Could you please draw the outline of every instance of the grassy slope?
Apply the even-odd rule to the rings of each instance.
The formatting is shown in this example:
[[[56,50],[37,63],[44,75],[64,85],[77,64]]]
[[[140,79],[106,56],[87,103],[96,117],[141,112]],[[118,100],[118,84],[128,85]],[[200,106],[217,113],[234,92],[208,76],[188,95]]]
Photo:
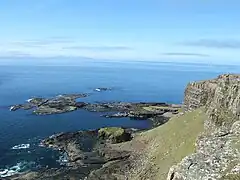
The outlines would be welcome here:
[[[167,123],[159,127],[143,133],[138,137],[140,141],[144,141],[147,145],[146,153],[147,155],[147,162],[142,169],[140,166],[141,170],[137,172],[137,174],[133,179],[139,180],[143,179],[160,180],[165,180],[168,172],[171,166],[179,162],[186,156],[194,152],[196,139],[199,133],[203,131],[203,123],[206,118],[206,116],[202,109],[199,109],[192,112],[189,112],[179,117],[175,116]]]

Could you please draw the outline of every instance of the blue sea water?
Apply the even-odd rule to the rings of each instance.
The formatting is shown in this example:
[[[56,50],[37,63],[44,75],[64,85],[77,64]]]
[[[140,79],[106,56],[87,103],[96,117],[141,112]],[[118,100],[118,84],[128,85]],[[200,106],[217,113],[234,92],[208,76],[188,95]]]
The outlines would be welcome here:
[[[81,100],[89,102],[106,101],[142,102],[147,101],[156,102],[181,103],[183,100],[184,89],[188,82],[213,78],[224,73],[236,73],[240,71],[240,66],[213,65],[199,64],[146,62],[112,62],[108,61],[96,62],[88,60],[76,65],[67,64],[63,65],[52,64],[50,65],[36,65],[32,64],[16,65],[0,65],[0,169],[8,168],[14,166],[18,163],[24,163],[32,167],[41,167],[46,166],[53,167],[60,166],[56,160],[60,157],[57,152],[44,148],[38,147],[39,141],[44,138],[55,133],[98,128],[106,126],[118,126],[138,128],[147,128],[151,126],[151,122],[147,121],[136,121],[125,118],[121,119],[106,119],[99,116],[99,113],[92,113],[81,110],[70,113],[56,115],[42,116],[38,116],[32,115],[30,111],[22,111],[10,112],[8,109],[10,105],[21,103],[34,96],[45,97],[49,97],[61,94],[72,93],[92,93],[92,95]],[[10,148],[19,144],[29,144],[30,148],[17,150]],[[92,91],[98,87],[106,87],[113,88],[113,91],[99,92]]]

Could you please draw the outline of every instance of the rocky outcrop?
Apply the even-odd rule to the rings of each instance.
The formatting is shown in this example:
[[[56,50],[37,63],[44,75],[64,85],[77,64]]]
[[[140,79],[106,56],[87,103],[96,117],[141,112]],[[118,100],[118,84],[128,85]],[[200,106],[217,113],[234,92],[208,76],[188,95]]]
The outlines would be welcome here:
[[[240,75],[228,74],[224,75],[219,75],[216,79],[198,82],[189,83],[185,91],[185,96],[184,103],[187,109],[197,108],[201,106],[206,106],[206,111],[209,116],[210,120],[216,125],[221,125],[229,123],[231,125],[233,121],[240,120]]]
[[[62,133],[50,136],[50,137],[42,141],[40,145],[56,149],[63,152],[67,153],[68,159],[69,160],[68,165],[73,166],[85,165],[90,164],[103,164],[107,162],[111,159],[114,159],[123,152],[112,151],[108,151],[111,149],[111,145],[117,143],[125,142],[131,140],[134,130],[130,129],[126,129],[119,127],[108,127],[106,128],[102,128],[95,130],[82,131]],[[108,147],[109,149],[105,148]]]
[[[31,109],[33,110],[33,114],[40,115],[46,115],[64,113],[74,111],[78,109],[79,108],[81,108],[87,104],[85,103],[75,101],[79,98],[83,98],[88,96],[88,94],[63,94],[65,95],[61,95],[51,98],[32,98],[28,100],[27,101],[26,103],[22,104],[14,105],[10,107],[10,111],[15,111],[19,109],[29,110]]]
[[[121,179],[121,178],[129,167],[132,158],[133,152],[128,149],[124,149],[120,148],[122,145],[117,142],[126,142],[131,140],[132,134],[136,130],[114,127],[105,128],[85,131],[69,132],[52,135],[41,142],[41,145],[49,148],[53,148],[61,152],[66,154],[67,158],[66,164],[59,169],[41,169],[35,172],[27,172],[23,174],[17,175],[11,179],[26,179],[33,180],[38,179],[42,180],[53,179],[84,179],[88,180],[111,179]]]
[[[50,98],[33,98],[29,99],[26,103],[14,105],[10,107],[10,111],[14,111],[22,109],[25,110],[32,110],[33,115],[50,115],[55,114],[66,113],[74,111],[81,109],[91,112],[96,112],[105,113],[100,115],[101,117],[110,118],[122,118],[126,117],[135,120],[152,120],[152,127],[156,127],[163,124],[169,120],[169,118],[176,114],[178,114],[180,109],[182,109],[182,105],[169,104],[158,102],[141,102],[137,103],[125,102],[100,102],[96,103],[80,102],[76,101],[80,98],[88,97],[88,94],[63,94],[65,95],[60,95]]]
[[[168,176],[168,180],[203,180],[212,179],[212,180],[224,178],[224,176],[231,174],[236,174],[240,173],[240,169],[238,168],[240,164],[240,154],[239,150],[240,142],[240,134],[239,136],[240,130],[240,121],[233,124],[232,129],[224,134],[220,134],[217,132],[211,134],[211,135],[199,137],[196,143],[196,153],[193,154],[183,159],[179,165],[172,167],[170,171]]]
[[[98,137],[101,139],[106,139],[110,141],[112,143],[119,143],[131,140],[132,136],[131,138],[131,133],[127,132],[128,131],[122,128],[114,127],[105,127],[107,128],[102,128],[98,130]]]
[[[205,130],[198,138],[196,142],[196,151],[195,153],[184,158],[179,164],[172,167],[169,172],[167,180],[204,180],[233,179],[235,180],[240,179],[240,125],[239,117],[240,113],[240,75],[224,74],[215,79],[206,81],[196,82],[188,84],[185,93],[185,105],[188,111],[189,110],[204,106],[208,117],[205,122]]]

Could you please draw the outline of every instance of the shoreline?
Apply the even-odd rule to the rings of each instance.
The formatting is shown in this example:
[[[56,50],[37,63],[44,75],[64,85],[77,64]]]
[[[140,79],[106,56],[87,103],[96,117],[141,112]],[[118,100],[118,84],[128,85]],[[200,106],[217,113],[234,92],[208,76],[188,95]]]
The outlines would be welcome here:
[[[239,106],[240,75],[225,74],[211,80],[189,83],[185,92],[184,106],[177,110],[177,113],[171,109],[172,105],[161,104],[143,103],[128,104],[124,103],[115,103],[91,104],[87,106],[87,110],[92,110],[105,113],[108,112],[115,113],[124,109],[126,113],[114,114],[120,117],[124,116],[135,115],[139,120],[145,117],[154,119],[166,113],[172,113],[172,117],[160,125],[145,131],[139,132],[132,129],[126,129],[118,127],[110,127],[87,131],[80,131],[63,133],[57,134],[45,139],[43,143],[45,146],[58,149],[67,153],[69,161],[66,167],[58,169],[43,169],[40,171],[31,172],[10,178],[14,180],[30,180],[37,179],[41,180],[60,179],[109,180],[144,180],[148,179],[155,180],[171,180],[184,179],[188,180],[205,179],[211,178],[220,180],[227,179],[239,179],[240,135]],[[229,101],[234,103],[229,105]],[[168,112],[163,111],[167,108]]]
[[[149,130],[149,128],[145,129],[136,129],[116,127],[112,127],[124,132],[127,131],[127,139],[121,140],[120,141],[113,138],[109,135],[101,140],[98,136],[100,129],[109,129],[110,127],[103,128],[92,130],[88,130],[72,132],[65,132],[51,135],[51,136],[41,141],[40,145],[46,148],[54,149],[65,155],[61,168],[63,172],[65,171],[69,173],[77,169],[80,171],[85,172],[84,177],[95,171],[100,170],[102,166],[106,166],[109,168],[107,164],[117,164],[121,161],[124,161],[126,165],[129,164],[129,157],[133,158],[138,156],[135,151],[134,145],[131,145],[132,141],[136,134]],[[150,120],[152,123],[151,129],[165,123],[173,116],[182,112],[182,105],[170,104],[159,102],[136,102],[132,103],[126,102],[109,102],[87,103],[81,100],[90,94],[78,93],[80,94],[64,94],[49,98],[40,98],[36,97],[28,99],[24,104],[18,104],[10,107],[10,111],[25,110],[32,111],[32,114],[38,116],[46,116],[54,114],[67,113],[78,110],[84,110],[91,113],[98,112],[102,118],[128,118],[129,121],[134,120],[142,121],[146,120]],[[44,176],[54,169],[48,168],[41,168],[37,171],[34,171],[34,175]],[[83,146],[78,147],[79,143],[77,145],[72,136],[75,132],[78,136],[85,136],[86,137],[77,141],[83,143]],[[24,172],[21,174],[12,176],[9,178],[20,178],[33,173],[33,172]],[[65,137],[65,141],[59,142],[56,140],[61,136]],[[98,90],[107,91],[107,88],[97,88]],[[91,138],[87,137],[88,133],[94,133]],[[56,141],[50,143],[46,141],[51,141],[54,137]],[[87,149],[92,146],[96,146],[93,149]],[[117,148],[123,149],[120,152]],[[128,151],[131,146],[132,151]],[[65,145],[67,141],[69,145]],[[80,178],[84,178],[82,174]]]

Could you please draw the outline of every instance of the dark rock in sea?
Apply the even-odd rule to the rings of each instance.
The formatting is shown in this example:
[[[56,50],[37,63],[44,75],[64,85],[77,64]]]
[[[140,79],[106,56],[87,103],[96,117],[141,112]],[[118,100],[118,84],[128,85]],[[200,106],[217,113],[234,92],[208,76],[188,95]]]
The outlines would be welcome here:
[[[152,121],[153,123],[153,127],[155,127],[164,123],[174,115],[179,113],[180,108],[182,107],[180,105],[176,106],[172,106],[164,103],[144,103],[140,102],[142,103],[135,103],[127,104],[121,103],[120,108],[119,108],[117,103],[113,104],[110,106],[112,109],[116,110],[118,109],[122,111],[116,113],[110,114],[106,114],[102,115],[103,117],[110,118],[118,118],[129,117],[130,119],[137,120],[144,120],[148,119]],[[109,106],[103,106],[106,107],[100,110],[106,112]],[[112,108],[115,104],[116,108]],[[98,107],[102,105],[98,104]]]
[[[76,99],[81,98],[88,96],[87,94],[63,94],[65,95],[60,95],[52,98],[46,99],[48,98],[33,98],[29,99],[27,103],[18,105],[15,105],[10,108],[11,111],[15,111],[19,109],[25,109],[23,110],[33,109],[34,107],[33,113],[39,115],[45,115],[62,113],[69,112],[77,110],[77,108],[83,108],[86,104],[87,103],[80,102],[76,102]]]
[[[50,98],[35,98],[29,99],[27,103],[13,106],[9,109],[12,111],[15,111],[19,109],[25,109],[23,110],[33,109],[33,114],[40,115],[47,115],[65,113],[74,111],[78,109],[83,109],[92,112],[103,112],[107,113],[100,116],[110,118],[120,118],[127,117],[134,120],[145,120],[149,119],[153,122],[153,126],[159,125],[165,123],[167,118],[161,118],[164,114],[168,113],[172,115],[178,114],[182,106],[180,105],[172,105],[164,103],[158,102],[141,102],[137,103],[119,102],[101,102],[93,103],[77,102],[76,99],[81,98],[88,96],[88,94],[65,94]],[[164,119],[161,122],[160,119]]]
[[[82,108],[88,104],[84,102],[76,102],[75,105],[75,107],[80,108]]]
[[[102,117],[109,118],[117,118],[128,117],[129,115],[129,113],[127,112],[120,112],[113,114],[109,114],[101,115]]]
[[[92,112],[114,112],[123,111],[121,112],[127,111],[132,108],[132,103],[118,102],[102,102],[104,103],[98,102],[100,103],[90,104],[87,105],[83,108],[85,109]]]
[[[72,99],[84,98],[88,96],[89,96],[89,94],[83,93],[80,93],[76,94],[63,94],[56,97],[60,98],[61,98],[61,97],[65,99],[67,98]]]
[[[144,102],[136,103],[116,102],[102,103],[98,103],[92,104],[88,104],[82,108],[91,112],[106,112],[106,114],[101,115],[102,117],[109,118],[118,118],[129,117],[130,119],[139,120],[143,120],[150,119],[153,121],[157,120],[156,121],[155,125],[154,126],[165,123],[167,118],[168,119],[173,115],[179,114],[179,110],[183,107],[180,105],[170,105],[165,103],[149,102],[151,103]],[[168,118],[164,115],[168,112]],[[159,117],[163,116],[166,118],[161,118]],[[162,123],[159,119],[163,119]]]
[[[19,109],[27,110],[31,109],[35,107],[33,104],[27,103],[25,104],[20,104],[11,106],[9,110],[11,111],[15,111]]]
[[[15,111],[23,107],[23,105],[14,105],[12,106],[11,106],[9,110],[11,111]]]

